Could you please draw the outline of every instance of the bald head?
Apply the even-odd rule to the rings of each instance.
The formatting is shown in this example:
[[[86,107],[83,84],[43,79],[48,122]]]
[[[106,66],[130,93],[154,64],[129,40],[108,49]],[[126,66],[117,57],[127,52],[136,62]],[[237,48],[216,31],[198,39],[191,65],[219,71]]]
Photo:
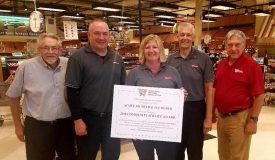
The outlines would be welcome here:
[[[99,24],[109,31],[109,28],[107,24],[104,20],[100,19],[94,19],[96,20],[92,20],[89,25],[89,32],[95,28],[95,26],[96,28],[98,24]]]

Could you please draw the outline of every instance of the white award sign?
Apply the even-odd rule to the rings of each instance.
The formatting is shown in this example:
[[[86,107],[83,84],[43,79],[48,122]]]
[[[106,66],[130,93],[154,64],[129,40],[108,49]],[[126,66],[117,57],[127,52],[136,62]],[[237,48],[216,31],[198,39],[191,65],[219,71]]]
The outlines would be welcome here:
[[[123,138],[138,139],[151,140],[162,141],[177,142],[181,142],[182,125],[183,113],[184,95],[182,90],[178,89],[159,88],[149,87],[132,86],[120,85],[115,85],[114,88],[113,109],[112,116],[112,122],[111,137]]]
[[[70,40],[77,40],[78,38],[77,22],[69,21],[63,21],[64,33],[64,38]]]

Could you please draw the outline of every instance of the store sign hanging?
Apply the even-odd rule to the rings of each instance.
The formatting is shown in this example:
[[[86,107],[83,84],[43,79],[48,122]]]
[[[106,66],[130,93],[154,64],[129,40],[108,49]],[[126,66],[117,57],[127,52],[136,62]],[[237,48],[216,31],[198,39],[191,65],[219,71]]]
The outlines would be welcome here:
[[[77,26],[77,22],[69,21],[63,21],[64,33],[64,37],[65,39],[74,40],[78,40],[78,33]]]

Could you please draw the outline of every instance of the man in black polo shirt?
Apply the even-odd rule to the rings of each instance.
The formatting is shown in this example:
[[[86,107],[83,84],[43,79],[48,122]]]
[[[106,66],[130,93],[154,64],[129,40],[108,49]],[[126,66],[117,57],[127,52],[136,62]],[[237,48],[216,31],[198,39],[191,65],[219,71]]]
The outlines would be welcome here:
[[[100,146],[101,148],[103,160],[118,160],[120,153],[120,139],[110,137],[113,90],[114,84],[124,84],[126,74],[124,64],[121,56],[111,50],[108,46],[108,41],[110,37],[109,28],[105,21],[97,18],[90,23],[88,32],[89,44],[81,48],[71,56],[68,63],[65,81],[67,88],[68,103],[72,113],[75,128],[78,152],[78,160],[87,160],[96,159],[96,156]]]
[[[184,105],[183,123],[182,134],[182,141],[181,146],[180,159],[184,159],[184,153],[187,148],[188,160],[202,160],[203,155],[202,153],[204,134],[211,130],[212,124],[212,116],[213,100],[212,96],[213,92],[213,86],[214,76],[210,58],[207,55],[192,47],[195,37],[195,30],[193,25],[189,23],[184,22],[179,24],[178,28],[178,32],[179,46],[180,50],[179,53],[172,55],[168,58],[168,64],[178,69],[181,76],[182,80],[183,87],[187,90],[188,94],[187,98]]]

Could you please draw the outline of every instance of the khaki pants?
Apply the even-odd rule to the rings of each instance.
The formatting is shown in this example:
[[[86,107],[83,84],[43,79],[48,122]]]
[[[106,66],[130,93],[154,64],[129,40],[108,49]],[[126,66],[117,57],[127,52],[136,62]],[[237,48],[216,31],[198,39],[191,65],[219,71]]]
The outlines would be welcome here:
[[[251,135],[248,135],[244,133],[245,125],[248,117],[249,109],[238,113],[236,115],[225,117],[223,118],[219,116],[217,124],[218,142],[218,147],[219,159],[222,160],[248,160],[249,158],[249,152],[251,140]]]

